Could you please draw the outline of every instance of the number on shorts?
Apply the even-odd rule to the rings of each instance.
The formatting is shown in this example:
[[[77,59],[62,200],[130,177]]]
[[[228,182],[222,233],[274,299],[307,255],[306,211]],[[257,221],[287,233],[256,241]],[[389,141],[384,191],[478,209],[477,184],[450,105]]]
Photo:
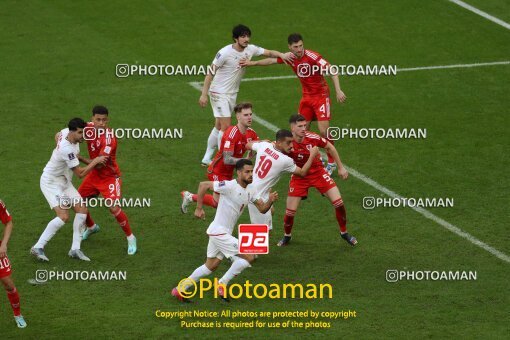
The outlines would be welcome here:
[[[323,174],[323,177],[328,183],[333,184],[333,180],[331,178],[328,174]]]

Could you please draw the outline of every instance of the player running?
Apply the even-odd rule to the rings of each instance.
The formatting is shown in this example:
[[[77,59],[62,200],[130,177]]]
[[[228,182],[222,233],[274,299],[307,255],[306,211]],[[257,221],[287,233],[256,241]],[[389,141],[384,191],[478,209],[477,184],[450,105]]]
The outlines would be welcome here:
[[[232,35],[234,43],[226,46],[219,50],[212,63],[212,72],[206,75],[199,102],[201,107],[206,107],[209,94],[212,109],[215,119],[215,124],[208,138],[206,151],[202,161],[202,166],[208,166],[216,148],[220,149],[223,134],[227,128],[231,125],[231,114],[234,108],[241,80],[245,72],[245,68],[239,67],[239,60],[244,59],[248,60],[255,56],[263,55],[269,57],[280,58],[283,62],[290,63],[295,56],[289,52],[284,54],[280,52],[266,49],[250,44],[251,30],[246,26],[242,25],[238,25],[233,28]]]
[[[254,130],[249,127],[252,125],[252,104],[248,102],[237,104],[234,109],[238,123],[237,125],[228,127],[222,139],[220,148],[208,168],[207,173],[209,181],[217,181],[232,180],[234,171],[235,165],[246,153],[246,144],[252,141],[258,140],[258,137]],[[181,193],[183,199],[181,207],[182,213],[187,213],[187,208],[190,203],[197,200],[198,196],[187,191]],[[215,191],[213,195],[205,195],[204,200],[204,204],[215,208],[217,207],[219,194]]]
[[[270,191],[278,182],[281,176],[285,173],[290,173],[294,175],[303,177],[307,175],[313,162],[319,151],[317,147],[313,147],[310,151],[310,157],[304,164],[302,168],[298,167],[292,158],[286,155],[292,153],[293,143],[293,136],[290,131],[282,129],[276,133],[276,141],[272,143],[264,141],[248,143],[247,148],[257,152],[255,165],[255,169],[253,175],[253,182],[251,185],[255,190],[255,198],[267,201],[270,195]],[[253,205],[249,205],[249,210],[251,223],[256,224],[267,224],[270,230],[272,229],[272,212],[271,210],[263,214]]]
[[[288,46],[290,50],[296,58],[289,64],[300,80],[302,87],[302,98],[299,105],[299,113],[305,117],[307,122],[307,129],[309,129],[311,121],[316,120],[320,134],[324,138],[326,138],[332,145],[334,140],[328,139],[327,133],[331,117],[330,108],[330,90],[324,75],[328,73],[330,68],[330,63],[323,58],[319,53],[304,48],[302,36],[298,33],[293,33],[288,36]],[[252,61],[245,59],[239,63],[243,66],[264,66],[287,62],[280,58],[268,58],[257,61]],[[336,99],[339,103],[344,103],[347,98],[341,89],[338,74],[332,72],[331,75],[335,89]],[[328,159],[326,169],[331,177],[336,167],[335,161],[332,154],[328,152]]]
[[[276,191],[269,194],[269,199],[265,202],[260,199],[256,199],[254,191],[251,187],[253,171],[253,163],[247,159],[241,159],[236,163],[237,179],[226,181],[211,181],[201,182],[198,191],[198,203],[194,214],[198,218],[205,219],[205,212],[203,208],[203,201],[206,191],[211,189],[221,194],[219,199],[218,208],[214,219],[206,231],[209,237],[209,241],[207,249],[207,258],[205,264],[195,269],[189,278],[197,282],[201,278],[209,275],[217,269],[224,257],[232,260],[232,265],[219,281],[218,295],[227,301],[225,289],[229,282],[246,268],[251,267],[250,263],[255,259],[255,255],[249,254],[238,254],[238,239],[232,236],[233,230],[246,205],[253,203],[262,214],[270,210],[272,205],[278,198]],[[181,301],[189,301],[180,294],[177,286],[170,291],[172,295]],[[189,288],[191,284],[185,288]]]
[[[45,167],[41,176],[40,183],[41,190],[50,206],[56,212],[56,217],[50,221],[37,242],[31,249],[31,254],[41,261],[50,261],[43,251],[46,245],[56,233],[69,219],[69,209],[72,207],[76,214],[73,223],[73,239],[71,249],[68,254],[71,257],[86,261],[91,261],[80,249],[81,241],[80,228],[85,222],[87,214],[87,209],[81,200],[81,196],[72,184],[72,179],[73,173],[80,178],[85,177],[96,165],[106,163],[107,156],[101,156],[96,158],[89,164],[85,167],[79,167],[79,162],[78,157],[79,151],[79,143],[83,142],[83,130],[87,125],[81,118],[74,118],[69,121],[67,129],[63,129],[60,134],[55,148],[50,159]]]
[[[90,160],[79,156],[79,160],[87,164],[99,156],[107,156],[108,159],[104,166],[95,167],[85,178],[78,190],[79,194],[85,198],[96,196],[100,194],[106,199],[117,202],[121,199],[121,173],[118,165],[116,161],[117,141],[112,129],[108,128],[109,117],[109,113],[107,108],[103,106],[95,106],[92,110],[92,122],[88,123],[87,129],[90,129],[91,138],[86,139]],[[108,208],[110,212],[117,221],[124,232],[126,236],[128,244],[128,255],[134,255],[137,250],[137,245],[136,238],[132,232],[127,215],[125,213],[117,203]],[[100,228],[93,220],[88,211],[86,221],[87,227],[81,236],[84,241],[92,234],[99,232]]]
[[[357,245],[357,240],[347,232],[346,210],[338,188],[333,180],[324,168],[319,156],[315,156],[310,172],[305,177],[301,177],[293,175],[290,181],[284,220],[284,227],[285,233],[283,238],[278,242],[278,246],[284,246],[289,244],[295,215],[301,199],[306,199],[309,187],[315,187],[320,193],[328,198],[334,207],[336,216],[340,229],[341,237],[348,243],[353,246]],[[306,130],[306,119],[301,115],[297,114],[290,117],[290,124],[292,133],[294,138],[292,151],[288,155],[300,166],[311,157],[310,148],[317,147],[323,148],[331,154],[335,161],[338,167],[338,173],[341,178],[345,180],[348,176],[347,170],[343,167],[338,153],[332,144],[319,135]]]
[[[0,240],[0,279],[6,290],[7,296],[11,305],[16,323],[19,328],[24,328],[28,325],[21,314],[19,294],[11,277],[11,267],[9,259],[7,256],[7,247],[13,228],[12,218],[2,200],[0,200],[0,220],[5,227],[2,240]]]

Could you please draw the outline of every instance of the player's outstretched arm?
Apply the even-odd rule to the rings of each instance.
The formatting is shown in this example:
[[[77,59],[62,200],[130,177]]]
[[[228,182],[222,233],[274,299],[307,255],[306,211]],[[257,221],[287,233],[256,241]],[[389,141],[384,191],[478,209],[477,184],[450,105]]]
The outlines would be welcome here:
[[[91,159],[82,157],[83,156],[78,155],[78,160],[83,163],[88,165],[92,161]]]
[[[212,65],[212,69],[213,67],[212,73],[208,73],[205,77],[201,95],[199,99],[199,105],[204,108],[207,104],[208,100],[208,94],[212,81],[217,70],[217,66],[213,64]]]
[[[95,166],[99,164],[103,164],[107,161],[108,157],[106,156],[100,156],[95,158],[85,167],[79,167],[79,166],[72,168],[73,173],[78,177],[81,178],[85,177]]]
[[[204,182],[200,182],[197,193],[197,206],[194,214],[196,218],[205,219],[205,212],[203,208],[203,200],[205,195],[208,190],[213,190],[214,184],[214,182],[210,181],[202,181]]]
[[[270,58],[278,58],[282,59],[284,63],[289,64],[291,64],[296,57],[292,52],[282,53],[278,51],[272,50],[266,50],[265,48],[263,55]]]
[[[318,147],[313,147],[310,151],[310,155],[307,161],[302,168],[297,167],[293,174],[303,177],[307,175],[311,167],[314,160],[317,156],[319,154],[319,150]]]
[[[340,177],[345,180],[348,176],[348,172],[347,171],[341,162],[339,154],[334,146],[334,145],[329,142],[327,142],[327,144],[325,148],[324,149],[333,157],[338,168],[338,173]]]
[[[4,232],[3,235],[2,242],[0,246],[0,258],[4,258],[7,254],[7,247],[12,231],[13,227],[13,223],[12,220],[5,224]]]
[[[269,197],[269,198],[265,203],[262,199],[258,199],[254,204],[262,214],[264,214],[270,210],[274,202],[278,200],[278,193],[276,192],[270,192]]]
[[[277,64],[277,58],[265,58],[260,60],[254,61],[246,59],[241,59],[239,63],[239,65],[242,67],[253,66],[266,66],[270,65]]]

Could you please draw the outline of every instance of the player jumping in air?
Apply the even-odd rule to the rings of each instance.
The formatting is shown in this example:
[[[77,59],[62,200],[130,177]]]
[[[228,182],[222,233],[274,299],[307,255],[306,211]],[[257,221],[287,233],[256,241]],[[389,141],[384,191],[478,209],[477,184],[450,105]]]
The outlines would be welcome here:
[[[27,324],[21,314],[20,307],[20,300],[18,292],[14,283],[11,277],[11,267],[9,259],[7,256],[7,247],[13,228],[12,218],[2,200],[0,200],[0,220],[5,226],[2,240],[0,240],[0,280],[6,289],[7,295],[13,311],[16,323],[19,328],[25,328]]]
[[[56,217],[50,221],[42,234],[36,244],[32,247],[30,252],[38,259],[44,261],[50,261],[43,251],[46,245],[56,233],[69,219],[69,209],[72,208],[76,212],[73,224],[73,240],[69,256],[75,258],[86,261],[91,261],[80,249],[81,241],[80,227],[85,223],[88,210],[81,200],[81,196],[72,184],[72,179],[73,173],[80,178],[85,177],[96,165],[106,163],[107,156],[101,156],[96,158],[84,168],[79,166],[78,153],[79,155],[79,143],[83,142],[83,130],[87,125],[81,118],[75,118],[69,121],[67,129],[63,129],[60,134],[55,148],[49,161],[43,171],[40,181],[41,190],[50,206],[56,212]]]
[[[283,62],[290,63],[295,56],[289,52],[284,54],[280,52],[266,49],[250,44],[251,30],[247,27],[243,25],[238,25],[233,28],[232,35],[234,43],[226,46],[219,50],[212,63],[212,73],[208,73],[205,78],[203,88],[199,101],[200,107],[206,107],[209,96],[215,120],[215,125],[208,138],[206,151],[202,161],[202,166],[208,166],[216,148],[220,148],[223,134],[227,128],[231,125],[231,114],[234,108],[241,80],[245,72],[245,68],[238,66],[241,59],[249,60],[254,56],[258,56],[263,55],[267,57],[280,58]]]
[[[320,134],[324,138],[328,138],[327,133],[331,117],[330,108],[330,93],[328,84],[324,77],[328,72],[330,68],[330,63],[323,58],[319,53],[304,48],[302,36],[298,33],[289,34],[288,41],[289,50],[297,57],[289,64],[300,80],[302,87],[302,98],[299,105],[299,113],[306,118],[308,130],[312,121],[316,120]],[[267,58],[257,61],[251,61],[247,59],[243,59],[240,63],[241,66],[263,66],[286,62],[280,58]],[[346,97],[341,89],[338,74],[332,73],[331,77],[335,88],[336,100],[340,103],[345,103]],[[332,154],[328,152],[328,163],[326,168],[330,176],[334,172],[336,165]],[[327,139],[332,144],[333,140]]]
[[[271,188],[275,186],[284,173],[290,173],[294,175],[303,177],[307,175],[315,158],[319,153],[318,147],[313,147],[310,151],[310,157],[304,164],[302,168],[298,167],[292,158],[286,155],[291,153],[293,149],[293,136],[291,132],[287,130],[279,130],[276,134],[276,141],[272,143],[264,141],[248,143],[247,148],[257,152],[255,165],[253,175],[253,182],[250,186],[254,188],[256,193],[255,198],[265,201],[269,198]],[[262,214],[254,205],[249,205],[249,210],[251,223],[256,224],[264,224],[268,225],[269,229],[272,229],[272,210]]]
[[[238,123],[237,125],[228,127],[223,136],[219,150],[215,156],[207,171],[207,176],[210,181],[217,181],[232,180],[236,162],[242,158],[246,152],[246,144],[252,141],[258,140],[258,137],[254,130],[249,127],[252,125],[252,103],[245,102],[237,104],[234,109]],[[181,193],[183,199],[181,207],[182,213],[187,213],[187,208],[190,203],[197,200],[198,196],[187,191]],[[217,207],[219,194],[216,192],[212,195],[205,195],[204,204],[215,208]]]
[[[91,133],[92,138],[86,138],[90,160],[79,156],[79,160],[88,164],[94,159],[99,156],[107,156],[108,159],[104,166],[99,166],[93,169],[86,177],[79,187],[78,191],[82,197],[87,198],[101,194],[106,199],[110,199],[115,202],[121,199],[121,173],[118,165],[116,161],[117,141],[112,129],[108,128],[109,114],[108,109],[103,106],[95,106],[92,110],[92,122],[88,123],[87,129],[95,129],[95,133]],[[127,216],[118,204],[113,204],[109,209],[111,213],[117,221],[124,232],[126,236],[128,244],[128,255],[134,255],[137,250],[137,245],[136,238],[132,232]],[[87,227],[82,235],[82,239],[86,240],[91,234],[99,232],[100,228],[93,220],[88,211],[86,221]]]
[[[346,212],[343,201],[338,188],[333,180],[324,168],[319,156],[316,156],[309,172],[305,177],[301,177],[293,175],[290,181],[284,220],[284,227],[285,233],[283,238],[279,241],[278,246],[283,246],[288,245],[291,239],[291,233],[294,221],[294,217],[298,208],[300,201],[308,196],[308,189],[314,187],[322,194],[328,198],[334,207],[336,216],[340,229],[341,237],[348,243],[354,247],[357,243],[356,238],[347,233],[346,223],[347,225]],[[302,166],[310,157],[310,150],[314,147],[318,147],[323,148],[331,154],[335,161],[338,167],[338,173],[341,178],[345,180],[348,176],[347,170],[343,167],[338,153],[334,146],[324,138],[316,134],[306,130],[307,120],[301,115],[297,114],[290,117],[289,121],[294,139],[292,151],[288,154],[295,161],[298,166]]]
[[[250,263],[255,259],[255,255],[249,254],[238,254],[238,239],[232,236],[233,229],[247,204],[254,204],[261,213],[266,213],[278,198],[278,194],[274,192],[270,193],[267,202],[255,198],[255,192],[251,187],[253,171],[253,163],[247,159],[241,159],[236,163],[237,179],[226,181],[209,181],[200,183],[198,191],[198,203],[194,214],[198,218],[205,219],[205,212],[203,208],[203,199],[206,191],[211,189],[221,194],[219,200],[217,211],[214,219],[206,231],[209,237],[209,241],[207,249],[207,258],[205,264],[195,269],[189,278],[197,282],[201,278],[209,275],[216,270],[224,257],[232,260],[232,265],[219,281],[218,295],[226,300],[225,289],[229,282],[246,268],[251,267]],[[172,290],[171,294],[182,301],[188,301],[180,293],[177,287]]]

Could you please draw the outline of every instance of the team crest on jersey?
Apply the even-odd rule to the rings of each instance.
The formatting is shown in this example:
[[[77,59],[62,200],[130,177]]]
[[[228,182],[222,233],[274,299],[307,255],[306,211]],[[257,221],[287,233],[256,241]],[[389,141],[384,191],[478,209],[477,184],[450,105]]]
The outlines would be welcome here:
[[[104,153],[109,155],[111,151],[111,147],[110,146],[106,146],[104,149]]]
[[[220,181],[218,185],[220,187],[226,186],[225,185],[225,181]]]
[[[311,150],[313,146],[311,144],[307,144],[306,147],[308,150]]]
[[[229,148],[230,146],[230,141],[226,141],[224,145],[224,148]]]
[[[75,159],[75,154],[73,153],[69,153],[68,156],[69,160],[71,160]]]

